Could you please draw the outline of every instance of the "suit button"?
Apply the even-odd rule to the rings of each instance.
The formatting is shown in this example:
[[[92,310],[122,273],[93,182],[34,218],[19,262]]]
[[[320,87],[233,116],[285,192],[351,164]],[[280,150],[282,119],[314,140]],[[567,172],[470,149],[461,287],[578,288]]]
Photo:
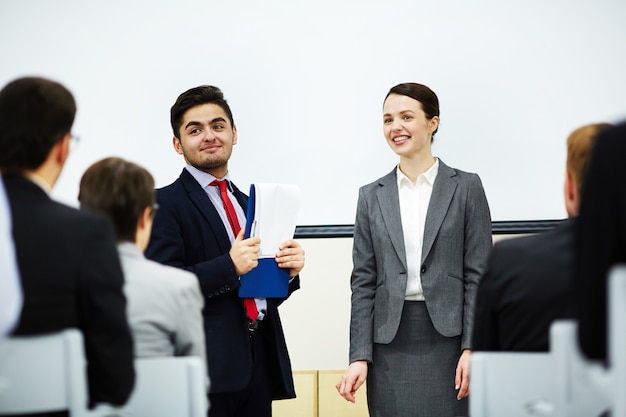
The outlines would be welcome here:
[[[223,289],[222,287],[219,291],[220,294],[223,294],[225,291],[224,287]]]
[[[216,296],[220,295],[220,291],[215,291],[214,295],[216,295]]]
[[[231,289],[230,286],[228,286],[228,285],[224,287],[226,291],[229,291]]]
[[[206,296],[209,298],[212,298],[213,296],[214,295],[210,293]]]
[[[423,274],[424,273],[425,273],[427,269],[425,265],[422,265],[421,268],[420,272]]]

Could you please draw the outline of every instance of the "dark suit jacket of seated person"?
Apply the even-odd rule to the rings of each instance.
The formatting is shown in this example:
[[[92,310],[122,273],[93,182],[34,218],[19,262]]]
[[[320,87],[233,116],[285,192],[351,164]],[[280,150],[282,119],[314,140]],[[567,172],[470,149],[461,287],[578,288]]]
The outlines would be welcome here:
[[[111,224],[104,216],[74,209],[52,200],[48,194],[60,174],[69,153],[70,133],[76,109],[72,94],[59,83],[40,78],[22,78],[11,82],[0,91],[0,164],[12,213],[13,234],[24,299],[24,306],[14,335],[33,335],[55,332],[68,328],[78,328],[83,334],[86,355],[90,404],[105,403],[120,405],[127,401],[134,385],[133,346],[130,330],[125,316],[126,300],[122,291],[123,277]]]
[[[575,319],[575,273],[574,240],[578,213],[586,170],[598,134],[610,126],[604,122],[583,126],[573,131],[567,139],[567,156],[564,192],[566,210],[570,218],[553,230],[529,236],[507,239],[496,243],[488,262],[487,268],[480,282],[477,297],[473,342],[475,350],[490,351],[549,351],[549,340],[550,328],[555,319]]]

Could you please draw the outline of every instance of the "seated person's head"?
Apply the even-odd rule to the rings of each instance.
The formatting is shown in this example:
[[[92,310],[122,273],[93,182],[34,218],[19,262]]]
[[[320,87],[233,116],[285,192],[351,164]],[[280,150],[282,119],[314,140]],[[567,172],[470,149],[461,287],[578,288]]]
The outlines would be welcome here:
[[[565,201],[567,213],[570,217],[578,215],[581,194],[589,160],[590,160],[593,149],[599,134],[611,126],[611,124],[605,123],[595,123],[582,126],[573,131],[567,139],[567,151],[565,189]]]
[[[78,199],[82,208],[105,213],[113,223],[118,241],[127,241],[135,243],[144,251],[149,240],[153,217],[156,213],[154,182],[153,178],[147,170],[138,165],[119,158],[112,157],[104,159],[93,164],[86,170],[81,179]]]
[[[0,92],[0,171],[16,173],[32,172],[38,169],[51,159],[51,163],[56,166],[56,171],[49,180],[54,183],[67,157],[69,150],[70,131],[74,121],[76,106],[73,96],[64,86],[54,81],[36,77],[23,77],[8,83]],[[53,149],[57,150],[51,157]]]

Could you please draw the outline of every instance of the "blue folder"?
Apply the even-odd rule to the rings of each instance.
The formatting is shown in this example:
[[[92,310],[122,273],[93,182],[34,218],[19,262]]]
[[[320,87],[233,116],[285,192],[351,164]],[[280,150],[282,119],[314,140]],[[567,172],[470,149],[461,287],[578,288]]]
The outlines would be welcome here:
[[[279,268],[274,258],[260,258],[258,266],[240,277],[240,287],[238,293],[240,298],[282,298],[288,296],[289,278],[289,269]],[[244,237],[248,239],[251,235],[255,217],[255,206],[256,194],[254,184],[250,185],[250,191],[248,203],[246,225]]]

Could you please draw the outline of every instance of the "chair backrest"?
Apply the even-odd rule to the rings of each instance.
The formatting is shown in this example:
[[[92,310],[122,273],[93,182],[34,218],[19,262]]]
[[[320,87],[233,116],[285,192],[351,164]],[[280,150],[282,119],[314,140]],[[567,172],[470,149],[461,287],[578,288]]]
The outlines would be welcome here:
[[[575,417],[598,416],[610,406],[610,398],[607,391],[612,383],[610,375],[600,361],[591,361],[583,357],[577,341],[577,322],[573,320],[558,320],[553,323],[550,330],[550,339],[551,351],[554,355],[556,367],[556,382],[557,394],[555,398],[558,412],[555,416],[564,417]]]
[[[577,337],[577,323],[572,320],[559,320],[552,324],[550,332],[550,353],[476,352],[472,354],[470,409],[470,417],[511,416],[585,417],[599,415],[609,409],[612,417],[626,417],[626,264],[613,267],[609,274],[608,297],[609,302],[608,323],[609,368],[602,363],[584,358],[579,347]]]
[[[134,416],[167,417],[207,417],[207,403],[206,368],[199,357],[165,357],[163,358],[139,358],[135,360],[135,368],[137,376],[135,387],[127,406]]]
[[[72,417],[77,416],[81,417],[91,415],[87,409],[87,391],[82,333],[75,329],[68,329],[54,334],[8,338],[0,342],[0,414],[34,413],[51,411],[70,410]]]
[[[548,353],[476,352],[471,355],[471,394],[469,398],[470,417],[498,417],[545,416],[552,415],[555,407],[554,400],[555,395],[554,376],[555,365],[553,357]]]
[[[570,417],[597,415],[609,409],[612,417],[626,417],[626,265],[617,265],[610,270],[608,277],[608,309],[607,313],[608,357],[609,367],[605,367],[603,362],[585,359],[580,351],[577,339],[577,325],[575,321],[556,321],[551,328],[551,348],[557,359],[558,408],[560,412],[557,416]]]
[[[613,400],[612,417],[626,417],[626,265],[618,265],[611,270],[609,281],[609,315],[608,320],[609,332],[609,361],[614,380],[613,385],[614,392],[612,396]]]

